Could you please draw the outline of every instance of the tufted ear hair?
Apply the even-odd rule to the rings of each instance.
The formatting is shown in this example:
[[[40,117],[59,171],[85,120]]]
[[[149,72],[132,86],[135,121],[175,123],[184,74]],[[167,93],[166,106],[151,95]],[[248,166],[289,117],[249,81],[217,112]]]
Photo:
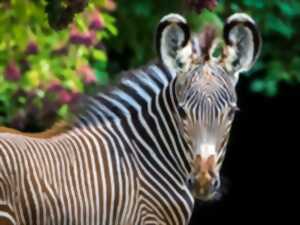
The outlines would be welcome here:
[[[162,63],[168,68],[170,72],[177,74],[181,72],[186,72],[190,68],[192,60],[192,55],[191,34],[190,29],[185,18],[178,14],[169,14],[162,18],[158,26],[156,34],[156,43],[157,53]]]
[[[238,82],[239,74],[242,72],[248,71],[255,63],[260,53],[261,45],[262,45],[261,36],[256,24],[251,17],[244,13],[236,13],[229,17],[226,21],[224,26],[223,37],[225,42],[225,46],[223,54],[222,61],[225,67],[228,72],[233,74],[235,82]]]

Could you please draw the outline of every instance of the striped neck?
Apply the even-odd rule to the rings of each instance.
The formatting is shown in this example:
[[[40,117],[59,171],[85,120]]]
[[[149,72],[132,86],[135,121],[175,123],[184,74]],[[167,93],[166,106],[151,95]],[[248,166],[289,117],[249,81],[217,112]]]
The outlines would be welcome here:
[[[99,93],[95,96],[88,98],[85,105],[85,113],[77,117],[76,125],[81,127],[90,126],[99,127],[111,126],[121,130],[129,141],[132,146],[129,150],[135,149],[138,153],[142,152],[148,158],[152,156],[162,164],[169,173],[174,175],[179,180],[185,182],[190,173],[191,167],[191,150],[184,137],[180,125],[180,120],[177,101],[175,94],[175,87],[176,77],[169,72],[162,66],[158,64],[153,64],[144,68],[127,72],[117,85],[107,92]]]

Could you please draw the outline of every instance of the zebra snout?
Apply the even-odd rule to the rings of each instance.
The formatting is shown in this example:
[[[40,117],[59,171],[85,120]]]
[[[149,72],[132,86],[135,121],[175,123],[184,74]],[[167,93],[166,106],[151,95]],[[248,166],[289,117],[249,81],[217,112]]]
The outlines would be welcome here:
[[[221,185],[220,178],[216,170],[215,161],[215,157],[213,156],[209,157],[209,158],[204,160],[201,156],[196,156],[193,167],[193,176],[192,174],[193,179],[192,190],[196,198],[203,200],[208,200],[212,199],[217,192]]]
[[[199,173],[195,180],[194,191],[196,197],[202,200],[208,200],[212,198],[218,190],[220,186],[220,178],[219,180],[218,176],[212,176],[207,174],[201,173]]]

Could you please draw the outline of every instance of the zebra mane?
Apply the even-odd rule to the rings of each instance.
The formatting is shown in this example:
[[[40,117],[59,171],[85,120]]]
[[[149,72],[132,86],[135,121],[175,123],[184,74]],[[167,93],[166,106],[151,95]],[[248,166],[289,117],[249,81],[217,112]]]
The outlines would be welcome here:
[[[110,96],[114,93],[118,92],[118,91],[126,93],[126,92],[129,87],[126,88],[125,81],[132,81],[139,85],[141,80],[147,81],[149,78],[158,82],[163,83],[166,85],[173,77],[173,76],[159,60],[152,60],[147,64],[131,70],[125,71],[120,72],[118,76],[120,78],[112,84],[104,87],[97,87],[93,94],[84,94],[79,100],[75,106],[72,111],[72,117],[69,122],[73,125],[81,118],[87,115],[90,111],[91,107],[95,106],[95,101],[101,105],[101,100],[99,96],[101,95]],[[164,77],[159,76],[154,70],[153,68],[159,69]],[[110,108],[114,106],[105,106]],[[164,81],[161,80],[167,80],[168,82]],[[143,88],[141,84],[140,88]],[[133,90],[136,92],[138,90]]]
[[[160,69],[164,76],[164,80],[166,77],[169,81],[176,76],[170,72],[160,60],[155,59],[144,65],[137,68],[122,72],[118,74],[119,79],[111,85],[105,87],[101,87],[97,88],[95,94],[91,95],[83,95],[82,100],[80,100],[78,105],[73,113],[75,115],[84,115],[86,111],[88,111],[90,103],[89,98],[97,99],[97,95],[101,93],[106,95],[110,95],[113,91],[117,91],[119,89],[123,82],[128,81],[126,80],[134,81],[137,79],[148,79],[149,72],[150,73],[154,74],[151,71],[151,67],[156,67]],[[208,26],[202,31],[197,33],[193,33],[191,38],[194,57],[198,60],[203,61],[204,58],[209,58],[209,52],[212,47],[213,43],[217,36],[217,31],[212,27]],[[163,79],[157,75],[155,78],[158,80]]]
[[[94,103],[91,102],[91,100],[97,100],[101,105],[101,100],[99,100],[99,94],[107,95],[108,97],[111,93],[120,90],[121,85],[124,92],[124,87],[123,83],[127,81],[145,80],[149,79],[149,75],[153,79],[161,83],[165,83],[161,81],[168,79],[168,83],[175,75],[171,73],[159,59],[155,59],[150,61],[146,64],[141,66],[140,67],[121,72],[117,75],[118,79],[111,84],[106,86],[100,86],[95,89],[93,94],[86,94],[82,95],[80,99],[72,110],[72,117],[69,121],[69,125],[74,125],[80,117],[83,117],[88,114],[91,107]],[[203,31],[199,33],[194,33],[191,38],[193,49],[194,54],[197,59],[200,60],[205,57],[209,54],[209,50],[212,46],[212,42],[216,37],[216,32],[212,27],[208,27]],[[150,69],[154,67],[158,68],[162,73],[164,77],[161,77]]]
[[[168,82],[169,81],[176,76],[169,71],[163,63],[159,59],[155,59],[150,61],[146,64],[137,68],[124,71],[119,73],[117,82],[116,80],[112,85],[97,87],[94,94],[88,95],[83,95],[76,105],[72,111],[75,121],[81,116],[84,116],[89,110],[92,103],[91,103],[90,99],[99,99],[99,94],[109,95],[115,91],[120,90],[120,86],[126,81],[134,81],[144,79],[146,80],[149,79],[148,75],[155,72],[151,71],[151,67],[156,67],[161,70],[164,77],[159,77],[159,74],[152,75],[152,79],[155,77],[156,80],[160,81],[167,78]],[[197,33],[193,33],[191,39],[194,57],[199,61],[204,61],[204,58],[209,58],[209,52],[212,47],[213,43],[217,36],[217,31],[212,27],[208,26],[202,31]],[[124,91],[124,85],[123,88]]]

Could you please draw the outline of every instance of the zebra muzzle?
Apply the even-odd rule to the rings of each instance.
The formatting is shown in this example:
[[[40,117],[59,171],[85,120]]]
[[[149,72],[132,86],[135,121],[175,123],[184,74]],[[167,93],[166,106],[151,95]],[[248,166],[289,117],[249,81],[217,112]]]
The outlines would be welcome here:
[[[214,155],[210,156],[206,159],[205,159],[200,155],[196,155],[194,160],[193,163],[192,169],[191,184],[191,188],[193,195],[197,198],[201,200],[209,200],[213,198],[218,189],[220,185],[219,177],[216,168],[216,160]]]

